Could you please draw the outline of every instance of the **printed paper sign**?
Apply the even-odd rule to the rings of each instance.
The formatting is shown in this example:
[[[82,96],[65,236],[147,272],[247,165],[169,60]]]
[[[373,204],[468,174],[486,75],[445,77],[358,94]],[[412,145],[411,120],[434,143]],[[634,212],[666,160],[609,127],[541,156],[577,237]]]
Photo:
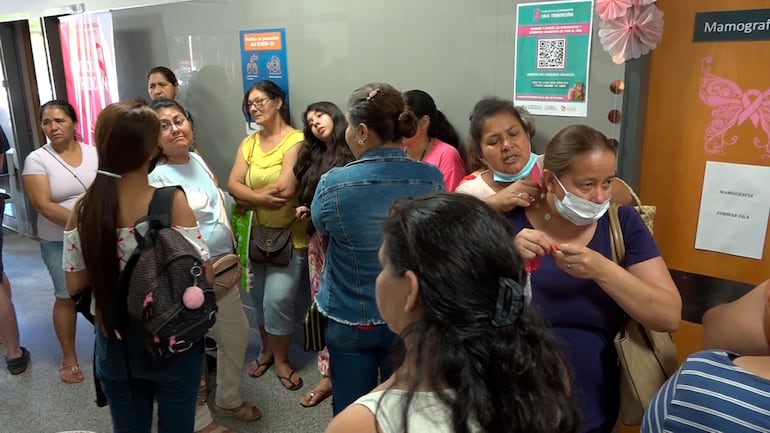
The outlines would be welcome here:
[[[518,4],[517,11],[514,86],[514,104],[526,107],[532,114],[573,117],[587,117],[587,111],[589,67],[593,12],[593,0],[569,0],[567,1]]]
[[[706,165],[695,244],[695,248],[719,252],[756,259],[762,259],[770,207],[770,191],[767,186],[770,185],[770,167],[708,161]]]

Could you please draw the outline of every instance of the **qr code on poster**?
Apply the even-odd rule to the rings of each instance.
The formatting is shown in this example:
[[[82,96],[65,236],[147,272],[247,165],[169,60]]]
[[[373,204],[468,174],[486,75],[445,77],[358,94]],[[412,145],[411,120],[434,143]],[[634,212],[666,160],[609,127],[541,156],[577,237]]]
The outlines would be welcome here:
[[[565,68],[566,39],[539,39],[537,49],[537,69],[561,69]]]

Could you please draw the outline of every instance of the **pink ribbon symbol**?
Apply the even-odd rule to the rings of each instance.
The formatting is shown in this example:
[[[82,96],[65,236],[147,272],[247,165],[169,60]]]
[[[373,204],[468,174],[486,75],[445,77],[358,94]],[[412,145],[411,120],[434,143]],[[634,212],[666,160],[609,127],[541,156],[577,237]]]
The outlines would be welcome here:
[[[760,117],[758,110],[761,104],[763,98],[762,94],[759,90],[754,89],[747,91],[743,94],[741,99],[744,109],[738,116],[738,126],[743,123],[750,118],[754,126],[757,127],[759,123]],[[749,97],[754,97],[753,102]]]

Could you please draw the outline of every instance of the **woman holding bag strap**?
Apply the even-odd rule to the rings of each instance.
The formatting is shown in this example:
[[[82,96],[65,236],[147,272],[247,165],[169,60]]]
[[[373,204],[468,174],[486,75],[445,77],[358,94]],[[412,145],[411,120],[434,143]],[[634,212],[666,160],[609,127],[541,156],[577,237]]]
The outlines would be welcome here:
[[[179,185],[184,189],[188,202],[196,217],[214,263],[221,257],[232,253],[234,248],[232,231],[226,218],[222,220],[225,204],[214,177],[200,156],[188,150],[194,141],[192,127],[184,108],[174,100],[161,99],[153,102],[152,107],[160,119],[160,135],[159,142],[161,149],[159,163],[148,175],[149,184],[155,187]],[[217,388],[215,400],[212,406],[218,415],[243,420],[256,420],[262,416],[259,408],[244,400],[240,391],[243,364],[249,335],[249,327],[238,289],[239,278],[229,278],[227,283],[221,275],[215,283],[218,310],[217,321],[209,334],[217,343]],[[224,428],[214,421],[207,406],[199,404],[196,408],[195,432],[224,432]],[[222,287],[223,283],[229,287]]]
[[[293,250],[291,259],[287,267],[253,262],[254,275],[251,293],[256,313],[262,345],[262,349],[256,360],[248,365],[248,374],[252,377],[261,377],[274,363],[276,375],[283,387],[292,391],[300,389],[303,385],[302,379],[290,363],[288,354],[295,326],[294,304],[301,284],[307,285],[307,220],[295,219],[297,184],[293,171],[300,145],[304,138],[302,132],[291,127],[285,92],[272,81],[262,80],[253,84],[244,95],[242,110],[247,121],[256,123],[262,129],[245,138],[238,148],[228,182],[228,190],[242,209],[255,209],[254,221],[271,228],[290,227]]]
[[[612,261],[608,208],[610,204],[611,187],[616,174],[616,149],[601,132],[584,125],[572,125],[557,133],[547,146],[543,163],[542,183],[547,196],[528,208],[518,207],[508,214],[509,221],[518,232],[514,241],[517,251],[535,270],[531,272],[533,301],[542,311],[556,334],[560,337],[573,384],[574,394],[581,409],[581,432],[611,432],[617,420],[619,387],[618,361],[613,344],[614,337],[629,315],[652,330],[669,332],[677,329],[681,318],[681,298],[655,242],[638,213],[632,207],[620,206],[619,218],[625,240],[626,254],[621,267]]]

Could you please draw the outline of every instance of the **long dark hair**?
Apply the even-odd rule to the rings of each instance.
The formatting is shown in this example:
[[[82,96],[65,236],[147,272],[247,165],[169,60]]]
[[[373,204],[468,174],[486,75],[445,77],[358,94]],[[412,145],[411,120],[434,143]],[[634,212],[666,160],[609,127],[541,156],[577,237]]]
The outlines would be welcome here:
[[[574,432],[578,427],[578,413],[569,393],[569,384],[556,339],[546,327],[539,313],[532,307],[525,307],[523,291],[527,278],[522,262],[512,245],[513,230],[500,214],[480,200],[463,194],[436,193],[413,200],[397,202],[384,224],[384,253],[397,274],[402,275],[408,270],[414,272],[418,280],[418,300],[422,315],[401,332],[402,340],[410,343],[405,355],[414,369],[409,381],[403,420],[406,429],[409,408],[418,389],[425,387],[435,392],[438,399],[450,409],[452,432],[467,433],[475,420],[487,432]],[[451,251],[451,254],[436,254],[437,251]]]
[[[253,90],[259,90],[267,94],[270,99],[278,100],[281,101],[281,108],[278,110],[281,117],[286,124],[291,126],[291,117],[285,91],[273,81],[267,80],[260,80],[255,83],[245,92],[242,104],[242,112],[247,122],[251,123],[253,120],[250,112],[248,103],[249,95]]]
[[[429,137],[436,138],[447,143],[456,148],[464,159],[465,148],[461,144],[459,136],[456,130],[441,111],[438,110],[434,100],[428,93],[421,90],[410,90],[403,93],[405,103],[415,114],[418,119],[427,115],[430,121],[427,133]]]
[[[334,103],[326,101],[320,101],[309,105],[303,114],[304,130],[304,141],[298,155],[294,168],[294,173],[299,183],[298,203],[309,206],[311,202],[321,175],[333,167],[342,166],[355,159],[345,140],[345,131],[347,127],[347,122],[343,113]],[[311,126],[307,120],[307,114],[314,111],[329,115],[333,123],[333,128],[331,136],[331,143],[328,148],[324,142],[313,134]]]
[[[89,275],[89,282],[93,290],[97,309],[100,313],[100,323],[105,331],[111,334],[116,328],[115,318],[112,314],[112,300],[120,271],[117,250],[116,222],[118,207],[117,179],[101,175],[97,175],[81,202],[78,227],[84,261]],[[160,123],[154,111],[142,101],[127,101],[110,104],[102,110],[97,119],[95,127],[95,138],[99,164],[99,169],[119,175],[139,169],[148,161],[156,150],[160,128]]]

